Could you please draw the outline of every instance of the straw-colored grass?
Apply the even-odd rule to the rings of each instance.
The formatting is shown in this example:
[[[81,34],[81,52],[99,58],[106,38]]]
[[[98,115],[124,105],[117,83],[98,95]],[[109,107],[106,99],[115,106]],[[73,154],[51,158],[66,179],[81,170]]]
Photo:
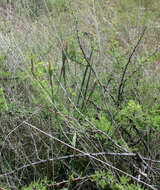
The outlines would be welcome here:
[[[0,185],[7,189],[27,190],[35,188],[40,189],[54,188],[61,189],[137,189],[158,189],[159,169],[159,126],[160,122],[159,109],[159,35],[159,5],[156,1],[98,0],[77,1],[71,0],[11,1],[1,0],[0,5],[0,106],[0,138],[1,164]]]

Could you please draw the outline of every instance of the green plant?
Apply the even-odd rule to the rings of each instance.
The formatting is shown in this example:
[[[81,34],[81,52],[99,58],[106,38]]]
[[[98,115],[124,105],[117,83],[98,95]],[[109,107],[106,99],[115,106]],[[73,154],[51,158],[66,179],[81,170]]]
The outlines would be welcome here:
[[[69,189],[111,189],[116,190],[143,189],[136,183],[157,186],[159,179],[159,133],[160,129],[159,92],[159,61],[160,57],[158,43],[160,37],[157,22],[159,18],[159,6],[157,2],[152,0],[148,2],[135,0],[129,1],[125,0],[109,1],[100,0],[96,1],[66,0],[21,0],[13,1],[1,0],[4,4],[0,12],[1,20],[0,27],[2,31],[0,38],[4,43],[0,43],[0,76],[4,80],[0,80],[0,119],[1,185],[15,186],[19,189],[44,189],[49,188],[49,182],[54,181],[53,188],[61,189],[65,186]],[[143,25],[148,26],[144,36],[142,30]],[[141,36],[142,41],[136,46],[137,39]],[[40,179],[48,178],[48,182]],[[28,184],[24,188],[22,184]],[[109,164],[112,169],[109,171]]]
[[[121,125],[126,126],[132,124],[130,125],[135,125],[138,129],[145,130],[146,130],[147,119],[147,115],[142,111],[142,107],[138,104],[137,104],[132,100],[131,99],[128,103],[128,105],[123,108],[118,114],[117,117],[116,117],[121,124]]]
[[[93,182],[97,182],[99,186],[100,186],[103,190],[108,183],[107,180],[107,173],[103,170],[101,171],[95,171],[95,175],[93,175],[92,174],[91,179]]]
[[[47,190],[47,179],[42,179],[44,180],[38,180],[34,182],[32,182],[29,186],[23,187],[22,186],[22,190],[34,190],[32,189],[39,190]]]
[[[4,95],[3,90],[0,86],[0,111],[2,111],[6,106],[6,101]]]
[[[99,117],[97,121],[97,119],[93,117],[92,120],[93,123],[99,130],[104,132],[111,137],[112,137],[114,130],[111,125],[111,123],[107,118],[104,113],[99,113]],[[106,139],[107,142],[107,138],[102,134],[97,134],[95,135],[103,139]]]
[[[66,9],[66,0],[53,0],[52,4],[53,3],[53,5],[54,7],[57,11],[64,11]],[[50,0],[51,1],[51,0]],[[51,3],[51,2],[50,3]]]
[[[119,190],[119,189],[122,190],[142,190],[144,189],[139,186],[141,185],[136,185],[130,182],[130,179],[128,177],[121,175],[123,176],[121,176],[119,181],[115,179],[115,178],[112,172],[110,171],[106,172],[103,170],[99,170],[101,171],[95,171],[95,174],[91,176],[91,179],[92,181],[97,183],[102,189]]]

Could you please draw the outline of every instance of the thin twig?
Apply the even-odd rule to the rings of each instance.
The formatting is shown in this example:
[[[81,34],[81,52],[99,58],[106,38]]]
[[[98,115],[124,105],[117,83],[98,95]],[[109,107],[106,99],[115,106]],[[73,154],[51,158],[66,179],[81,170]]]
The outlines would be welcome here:
[[[88,155],[95,156],[109,155],[110,156],[124,156],[131,157],[135,157],[138,155],[135,153],[121,153],[105,152],[101,152],[99,153],[85,153],[73,155],[69,155],[53,158],[46,159],[44,160],[40,160],[36,162],[30,163],[11,171],[0,175],[0,178],[13,174],[21,170],[25,169],[29,167],[32,167],[36,165],[42,164],[48,162],[53,162],[62,160],[72,158],[76,159],[75,158],[83,157],[87,157]]]
[[[69,182],[69,180],[65,180],[67,181],[63,181],[53,184],[47,184],[47,187],[50,187],[59,186],[63,184],[65,184]],[[92,177],[90,176],[84,176],[86,177],[82,177],[72,178],[71,180],[72,182],[80,180],[84,180],[89,179]]]
[[[39,161],[24,165],[24,166],[17,168],[16,169],[6,173],[0,175],[0,178],[2,178],[9,175],[13,174],[21,170],[25,169],[29,167],[32,167],[36,165],[42,164],[48,162],[53,162],[62,160],[72,158],[86,157],[88,156],[88,153],[85,153],[83,154],[69,155],[53,158],[43,160],[39,160]],[[137,157],[137,154],[141,159],[141,161],[142,159],[144,163],[144,160],[154,162],[160,162],[160,161],[148,159],[148,158],[143,157],[138,153],[122,153],[106,152],[101,152],[99,153],[89,153],[89,155],[94,156],[102,156],[104,155],[113,156],[130,157]],[[146,162],[145,163],[147,166]]]
[[[120,101],[122,94],[123,89],[122,91],[123,87],[124,89],[124,80],[126,72],[128,67],[131,62],[131,60],[134,54],[142,39],[144,35],[147,28],[145,27],[143,30],[141,35],[138,41],[134,47],[133,50],[130,55],[128,59],[127,63],[124,68],[121,79],[120,84],[118,90],[118,94],[117,105],[119,105],[119,101]]]
[[[94,159],[94,160],[99,162],[107,166],[112,169],[125,175],[128,177],[129,177],[135,181],[137,181],[137,183],[140,183],[153,190],[158,190],[155,188],[151,185],[133,176],[132,175],[125,172],[120,169],[119,169],[112,165],[104,161],[99,159],[92,155],[74,147],[75,146],[72,146],[67,143],[66,143],[55,137],[50,134],[49,134],[42,130],[29,123],[25,121],[23,123],[35,130],[54,140],[74,150],[76,150],[76,152],[81,152],[79,153],[85,154],[90,158]],[[0,176],[1,178],[1,174]]]

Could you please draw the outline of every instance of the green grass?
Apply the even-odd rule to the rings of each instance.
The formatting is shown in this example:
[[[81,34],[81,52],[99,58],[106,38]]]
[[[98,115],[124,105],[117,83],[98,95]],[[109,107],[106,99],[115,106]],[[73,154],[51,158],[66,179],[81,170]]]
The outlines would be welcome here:
[[[51,0],[43,1],[12,1],[8,3],[2,0],[0,4],[2,8],[0,20],[1,31],[0,36],[0,138],[1,162],[0,187],[2,186],[6,189],[22,189],[27,190],[35,188],[39,190],[51,188],[60,189],[127,189],[158,189],[159,183],[159,163],[152,160],[159,160],[159,134],[160,130],[159,105],[159,69],[159,62],[160,58],[159,49],[159,5],[156,1],[124,0],[110,1],[104,0],[94,1],[88,0],[84,2],[80,1]],[[142,36],[144,27],[147,31]],[[95,153],[90,156],[86,153]]]

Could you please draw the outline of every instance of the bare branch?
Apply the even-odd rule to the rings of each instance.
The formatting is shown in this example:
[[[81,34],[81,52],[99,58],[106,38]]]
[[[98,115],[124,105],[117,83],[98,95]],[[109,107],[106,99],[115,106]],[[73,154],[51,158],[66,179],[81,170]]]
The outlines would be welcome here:
[[[132,175],[125,172],[120,169],[119,169],[112,165],[104,161],[97,158],[89,153],[86,153],[83,151],[74,147],[75,146],[72,146],[67,143],[66,143],[55,137],[50,134],[49,134],[42,130],[32,125],[25,121],[23,123],[35,130],[52,139],[72,149],[83,154],[84,154],[90,158],[94,159],[94,160],[99,162],[114,170],[123,174],[127,176],[128,177],[129,177],[135,181],[137,181],[137,183],[140,183],[153,190],[158,190],[151,185],[133,176]]]
[[[118,89],[118,93],[117,104],[118,106],[122,95],[122,94],[124,86],[124,81],[126,72],[128,67],[131,62],[131,60],[134,54],[142,39],[144,35],[147,28],[145,27],[143,30],[141,35],[137,43],[134,47],[134,48],[129,57],[127,63],[124,68],[121,79],[120,84]]]

